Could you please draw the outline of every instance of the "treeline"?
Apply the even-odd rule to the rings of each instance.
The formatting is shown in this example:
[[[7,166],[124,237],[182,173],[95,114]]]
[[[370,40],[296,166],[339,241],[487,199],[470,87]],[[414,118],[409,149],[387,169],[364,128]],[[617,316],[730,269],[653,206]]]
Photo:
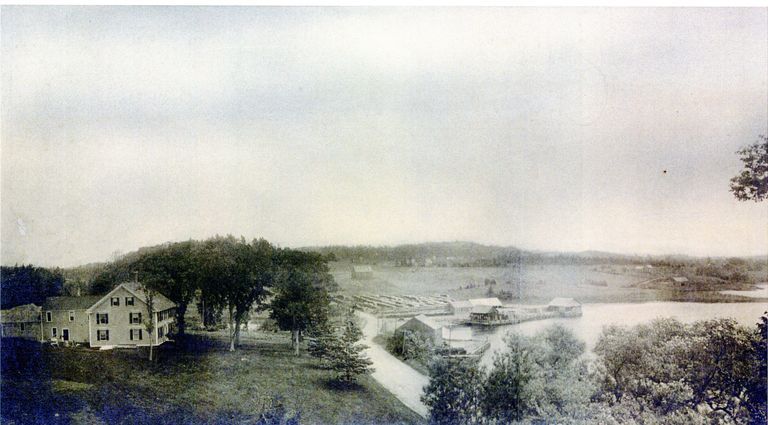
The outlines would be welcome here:
[[[741,269],[749,271],[761,271],[768,265],[768,257],[717,259],[682,256],[648,256],[615,254],[593,251],[578,253],[542,253],[526,251],[513,247],[490,246],[469,242],[442,242],[389,246],[347,246],[341,245],[301,248],[305,251],[321,253],[330,260],[344,261],[367,264],[389,264],[397,266],[470,267],[499,267],[529,265],[649,265],[660,268],[684,268],[710,265],[714,267],[737,266]]]
[[[15,266],[1,266],[0,271],[0,308],[7,309],[26,304],[42,305],[47,297],[62,295],[65,279],[60,269],[49,269],[27,265]]]
[[[472,360],[445,358],[434,361],[430,367],[431,380],[421,400],[431,408],[430,423],[443,425],[531,423],[616,424],[766,424],[766,355],[768,351],[767,316],[763,316],[755,328],[744,327],[729,319],[718,319],[687,324],[671,319],[663,319],[629,328],[613,326],[604,330],[595,349],[596,359],[587,359],[584,355],[585,347],[568,329],[555,325],[534,338],[511,333],[506,340],[506,351],[496,355],[491,367],[485,369]]]
[[[292,341],[298,347],[301,334],[327,320],[329,301],[328,291],[336,290],[336,285],[329,271],[325,257],[317,254],[276,247],[263,239],[246,240],[229,236],[211,238],[203,241],[189,241],[165,244],[143,250],[128,263],[118,262],[114,269],[102,272],[108,276],[119,276],[109,286],[121,283],[126,269],[148,288],[161,293],[177,304],[176,318],[179,335],[184,335],[186,326],[185,316],[190,303],[196,300],[205,306],[209,317],[224,316],[228,322],[230,351],[239,346],[241,329],[255,310],[267,310],[280,329],[292,331]]]

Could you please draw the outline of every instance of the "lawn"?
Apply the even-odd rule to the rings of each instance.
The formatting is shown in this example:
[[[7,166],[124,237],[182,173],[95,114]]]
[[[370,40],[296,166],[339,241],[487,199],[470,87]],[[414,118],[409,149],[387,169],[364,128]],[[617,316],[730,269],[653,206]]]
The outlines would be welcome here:
[[[236,352],[227,352],[225,341],[197,335],[189,338],[184,348],[168,344],[159,350],[157,362],[148,362],[143,351],[132,350],[94,351],[87,349],[41,348],[39,344],[3,339],[2,415],[3,423],[177,424],[257,423],[260,413],[280,403],[289,417],[300,414],[300,424],[385,424],[418,423],[424,422],[368,376],[363,376],[355,388],[337,388],[332,382],[332,372],[319,367],[317,360],[306,355],[292,356],[287,336],[276,338],[273,334],[270,338],[252,339]]]

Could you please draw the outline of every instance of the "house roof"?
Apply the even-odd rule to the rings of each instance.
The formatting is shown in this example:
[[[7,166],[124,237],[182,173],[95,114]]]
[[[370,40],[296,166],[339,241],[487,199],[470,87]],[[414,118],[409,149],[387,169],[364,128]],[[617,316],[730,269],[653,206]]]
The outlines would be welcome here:
[[[91,307],[103,297],[99,296],[82,296],[78,297],[70,296],[61,296],[57,297],[47,297],[41,309],[48,311],[61,310],[85,310]]]
[[[495,310],[496,308],[495,306],[489,305],[477,305],[472,308],[472,309],[471,313],[480,314],[486,314],[491,312]]]
[[[581,304],[577,301],[572,298],[567,298],[557,297],[559,298],[555,298],[547,305],[555,307],[571,307],[580,306]]]
[[[503,305],[499,299],[495,297],[493,298],[471,299],[468,301],[470,302],[472,306],[501,306]]]
[[[353,271],[356,272],[371,272],[373,271],[371,266],[369,265],[362,265],[358,266],[353,266]]]
[[[13,308],[0,311],[0,323],[31,322],[39,320],[38,315],[41,311],[41,307],[31,304],[27,304],[19,306]]]
[[[673,281],[680,283],[688,282],[688,279],[685,277],[672,277]]]
[[[416,316],[406,322],[407,325],[407,323],[412,321],[416,321],[420,322],[425,325],[431,329],[436,330],[441,328],[442,327],[425,315],[421,314],[421,315]]]
[[[176,304],[159,292],[156,292],[153,297],[154,311],[161,311],[176,307]],[[130,292],[134,293],[134,295],[146,304],[147,302],[147,296],[141,285],[134,282],[127,282],[118,286],[122,286]]]
[[[453,301],[449,302],[449,305],[454,308],[468,308],[472,306],[471,301],[462,300],[460,301]]]
[[[89,309],[96,305],[101,303],[104,300],[112,296],[118,289],[123,288],[134,295],[137,298],[145,304],[147,303],[147,297],[145,292],[142,288],[141,285],[135,282],[126,282],[118,285],[106,295],[98,297],[97,301],[91,304],[88,308]],[[153,299],[154,311],[162,311],[176,307],[176,304],[160,293],[155,293]]]

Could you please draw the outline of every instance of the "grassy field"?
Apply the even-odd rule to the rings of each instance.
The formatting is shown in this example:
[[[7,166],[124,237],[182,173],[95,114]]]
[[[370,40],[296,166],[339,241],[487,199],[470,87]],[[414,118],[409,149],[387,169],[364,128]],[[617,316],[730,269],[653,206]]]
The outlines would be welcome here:
[[[160,349],[158,361],[149,363],[140,350],[93,351],[88,349],[40,348],[39,344],[7,339],[3,340],[2,423],[179,424],[257,423],[260,412],[267,411],[277,398],[290,416],[300,413],[300,424],[385,424],[418,423],[424,422],[368,376],[362,377],[356,387],[342,389],[332,384],[332,372],[319,367],[316,359],[304,355],[297,357],[292,355],[287,336],[273,335],[245,343],[246,347],[235,352],[227,352],[225,341],[196,336],[191,337],[185,349],[167,345]]]
[[[501,291],[517,293],[519,284],[520,299],[511,299],[506,302],[536,304],[545,303],[556,297],[572,297],[584,303],[671,301],[728,302],[756,300],[738,296],[720,294],[716,291],[682,291],[674,288],[658,289],[633,287],[639,283],[657,276],[632,272],[625,267],[605,267],[586,265],[543,265],[523,266],[518,270],[507,267],[420,267],[416,268],[381,265],[373,266],[374,278],[366,280],[352,280],[350,274],[350,264],[342,262],[331,263],[331,270],[342,291],[347,294],[432,295],[446,294],[455,299],[467,299],[489,296],[488,287],[483,284],[488,279],[495,280],[497,284],[492,288],[497,295]]]

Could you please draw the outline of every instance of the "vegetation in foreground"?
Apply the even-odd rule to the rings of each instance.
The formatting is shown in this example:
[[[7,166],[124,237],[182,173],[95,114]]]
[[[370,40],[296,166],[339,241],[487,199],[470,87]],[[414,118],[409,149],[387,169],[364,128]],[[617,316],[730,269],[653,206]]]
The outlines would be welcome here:
[[[156,362],[147,362],[143,353],[132,350],[99,351],[42,347],[38,343],[4,338],[2,351],[2,423],[21,424],[87,423],[92,424],[217,424],[221,423],[270,424],[296,423],[307,424],[382,424],[419,423],[424,421],[366,375],[359,376],[356,383],[341,387],[335,384],[336,373],[322,366],[318,360],[306,355],[294,356],[288,334],[263,334],[257,342],[244,340],[240,351],[228,352],[226,338],[215,339],[195,335],[187,336],[185,348],[169,345],[160,347]]]
[[[430,423],[443,425],[529,423],[632,424],[766,424],[766,354],[768,350],[768,314],[762,317],[755,329],[744,327],[729,319],[710,320],[687,324],[671,319],[658,319],[652,323],[630,327],[612,326],[605,329],[595,350],[596,358],[588,361],[583,355],[585,346],[566,328],[554,325],[535,338],[514,334],[508,335],[506,351],[495,356],[492,367],[486,370],[473,361],[457,359],[439,359],[431,364],[431,380],[422,399],[431,409]]]

